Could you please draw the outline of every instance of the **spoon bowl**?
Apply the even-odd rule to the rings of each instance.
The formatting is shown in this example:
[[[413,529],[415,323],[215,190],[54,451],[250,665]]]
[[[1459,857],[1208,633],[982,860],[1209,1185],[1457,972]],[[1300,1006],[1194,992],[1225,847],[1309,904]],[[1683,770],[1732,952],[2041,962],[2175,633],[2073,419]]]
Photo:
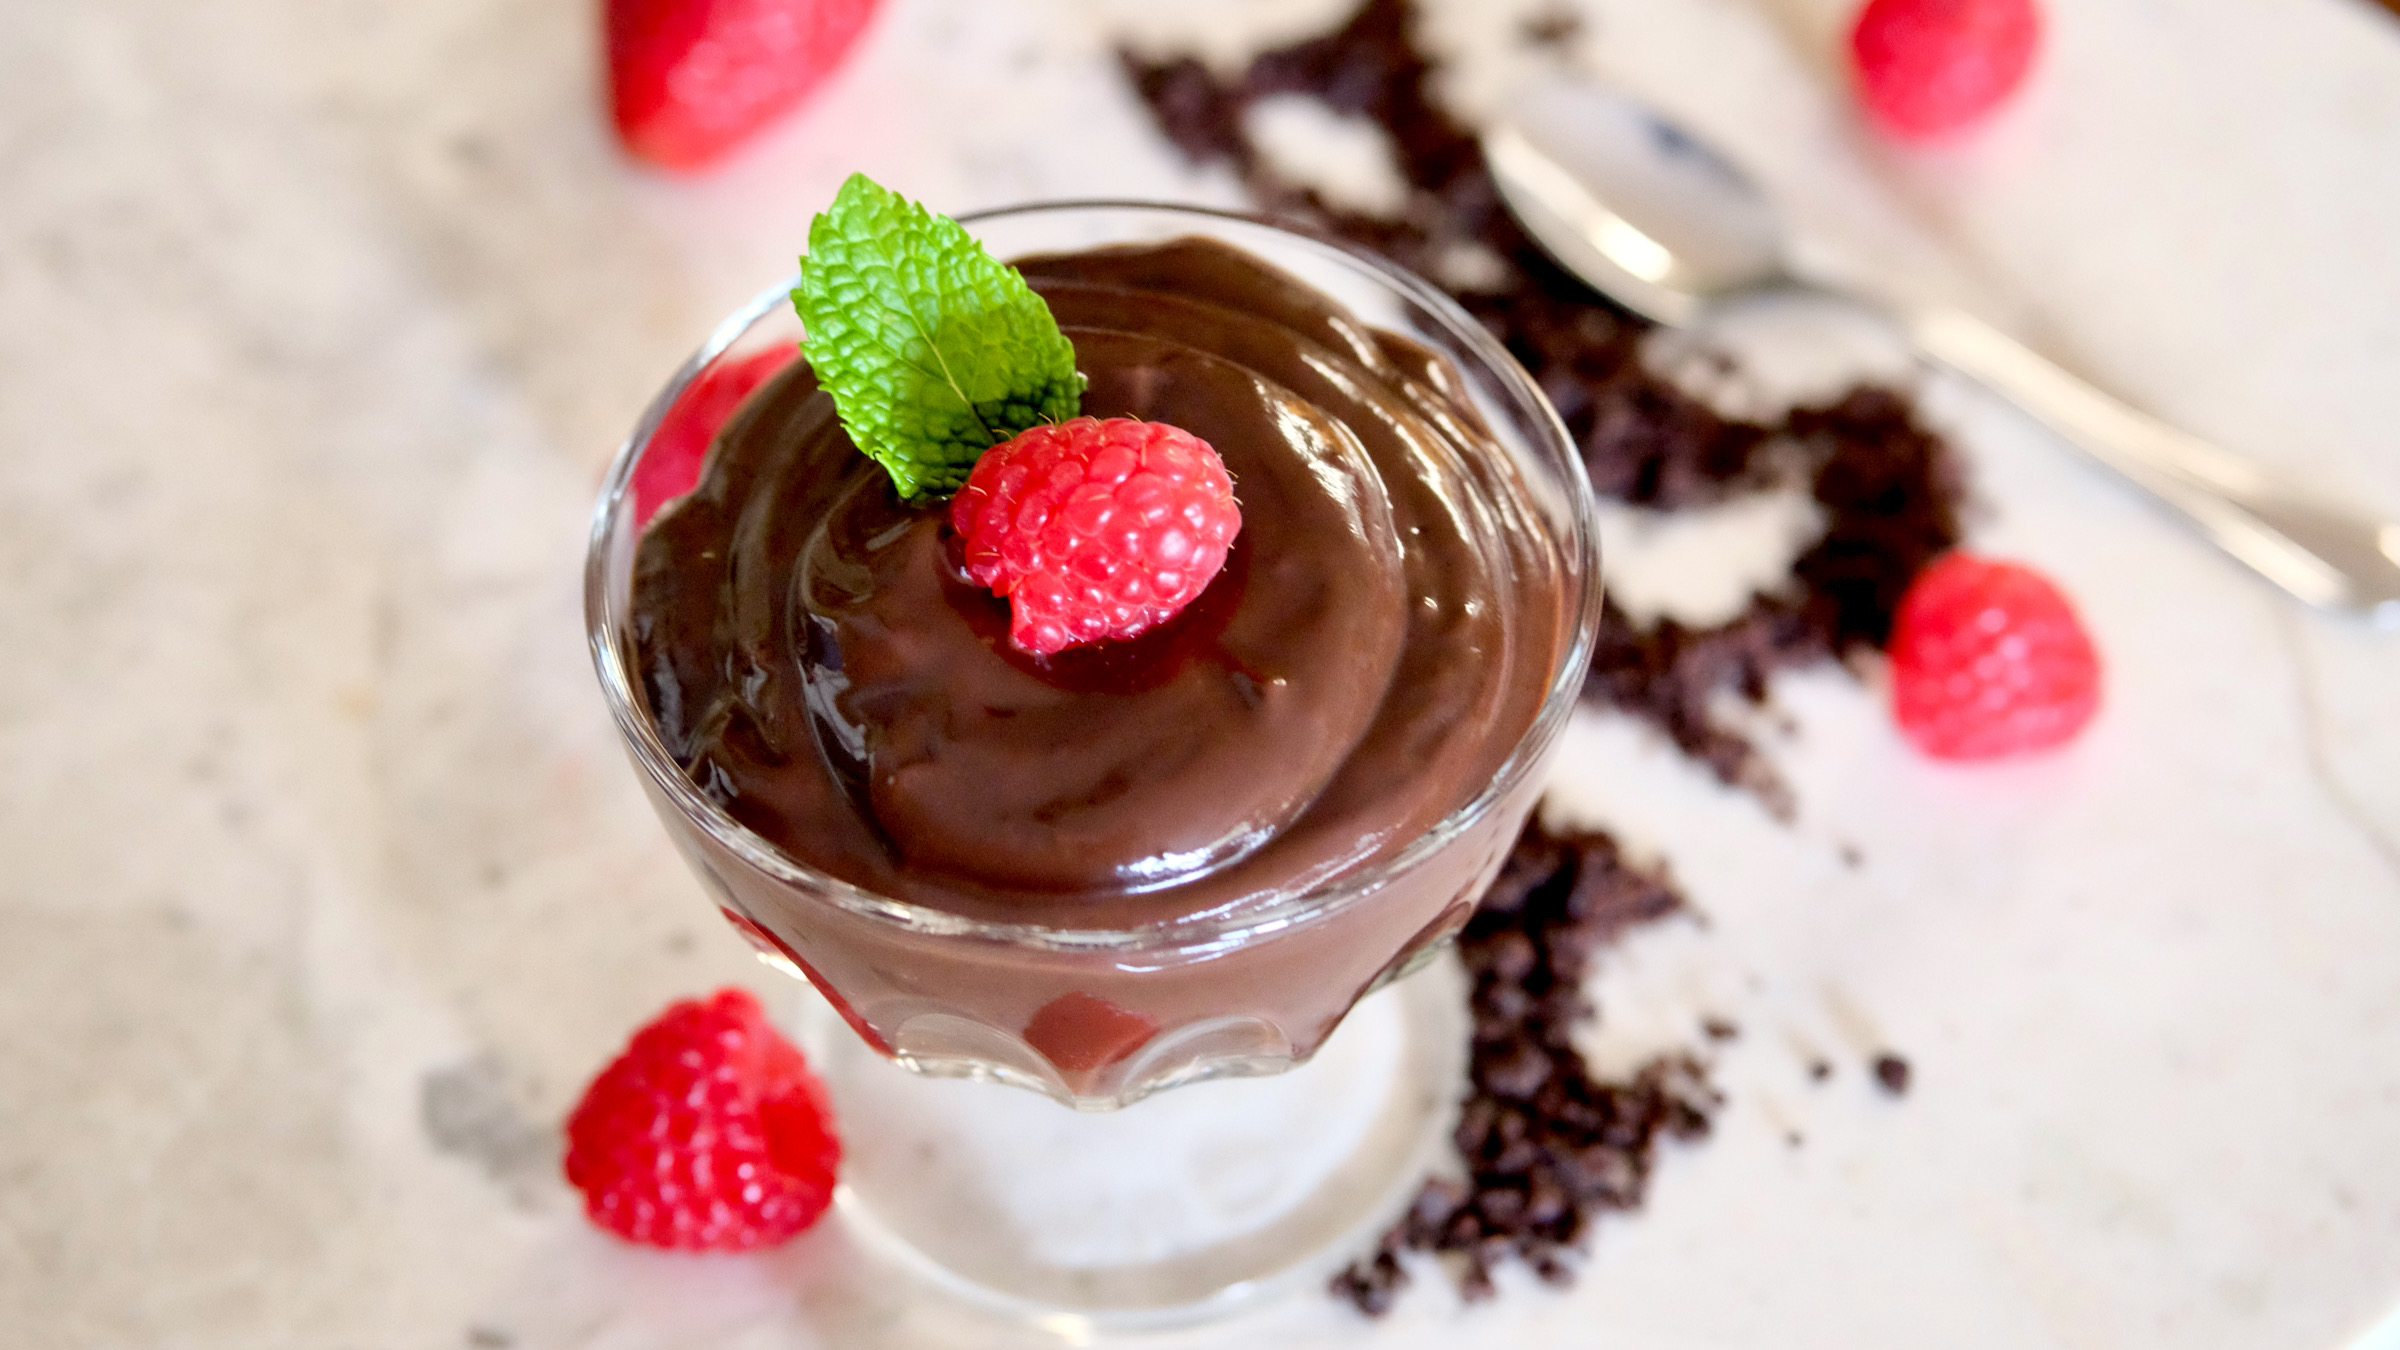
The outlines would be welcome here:
[[[1647,318],[1672,325],[1690,324],[1708,303],[1736,294],[1787,283],[1784,234],[1774,206],[1763,190],[1729,159],[1641,103],[1596,85],[1550,80],[1533,86],[1515,99],[1510,120],[1486,135],[1484,145],[1495,183],[1512,214],[1547,252],[1582,278]]]

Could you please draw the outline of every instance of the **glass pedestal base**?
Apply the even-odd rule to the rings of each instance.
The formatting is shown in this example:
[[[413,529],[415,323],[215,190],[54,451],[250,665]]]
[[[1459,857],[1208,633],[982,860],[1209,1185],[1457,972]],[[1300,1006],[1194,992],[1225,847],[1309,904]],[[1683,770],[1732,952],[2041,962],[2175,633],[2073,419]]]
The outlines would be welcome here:
[[[1191,1083],[1113,1113],[1079,1114],[1041,1096],[991,1083],[921,1077],[874,1054],[813,994],[798,1018],[797,1038],[826,1080],[836,1104],[846,1153],[838,1216],[863,1248],[999,1318],[1083,1337],[1095,1333],[1157,1329],[1210,1320],[1299,1288],[1319,1289],[1343,1264],[1370,1251],[1380,1230],[1398,1217],[1445,1148],[1462,1090],[1467,1028],[1463,972],[1448,956],[1362,1001],[1311,1062],[1274,1077]]]

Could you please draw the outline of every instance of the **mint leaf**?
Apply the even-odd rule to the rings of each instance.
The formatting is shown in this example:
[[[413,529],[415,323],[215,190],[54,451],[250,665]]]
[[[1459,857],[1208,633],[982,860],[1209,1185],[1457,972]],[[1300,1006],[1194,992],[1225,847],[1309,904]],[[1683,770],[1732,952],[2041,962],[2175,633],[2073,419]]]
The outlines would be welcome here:
[[[1073,349],[1042,300],[1015,270],[997,261],[957,224],[854,173],[812,225],[793,301],[807,332],[802,349],[855,444],[889,471],[902,496],[957,490],[983,451],[1034,425],[1076,417],[1085,380],[1075,369]]]

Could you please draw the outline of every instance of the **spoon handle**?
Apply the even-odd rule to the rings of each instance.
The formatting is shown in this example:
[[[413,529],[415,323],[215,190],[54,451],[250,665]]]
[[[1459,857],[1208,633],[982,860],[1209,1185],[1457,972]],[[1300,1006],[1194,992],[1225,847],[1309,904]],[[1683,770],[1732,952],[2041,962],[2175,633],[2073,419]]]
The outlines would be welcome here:
[[[1906,325],[1923,354],[1997,392],[2184,516],[2220,548],[2305,604],[2369,619],[2381,627],[2400,627],[2400,523],[2310,496],[2240,457],[2128,407],[2078,379],[1998,330],[1960,311],[1935,308],[1908,315]]]

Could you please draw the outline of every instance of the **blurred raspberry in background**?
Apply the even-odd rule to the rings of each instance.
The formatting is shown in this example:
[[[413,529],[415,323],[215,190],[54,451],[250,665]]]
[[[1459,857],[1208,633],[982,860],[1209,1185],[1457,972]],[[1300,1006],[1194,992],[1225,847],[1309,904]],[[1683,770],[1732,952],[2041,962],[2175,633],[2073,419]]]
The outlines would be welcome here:
[[[2034,0],[1868,0],[1850,34],[1856,89],[1871,122],[1888,134],[1906,141],[1935,140],[1966,130],[1996,111],[2025,81],[2041,42],[2042,18]]]
[[[612,112],[620,138],[630,154],[663,168],[685,172],[708,166],[760,128],[797,106],[842,60],[863,31],[881,0],[606,0],[605,33]]]

